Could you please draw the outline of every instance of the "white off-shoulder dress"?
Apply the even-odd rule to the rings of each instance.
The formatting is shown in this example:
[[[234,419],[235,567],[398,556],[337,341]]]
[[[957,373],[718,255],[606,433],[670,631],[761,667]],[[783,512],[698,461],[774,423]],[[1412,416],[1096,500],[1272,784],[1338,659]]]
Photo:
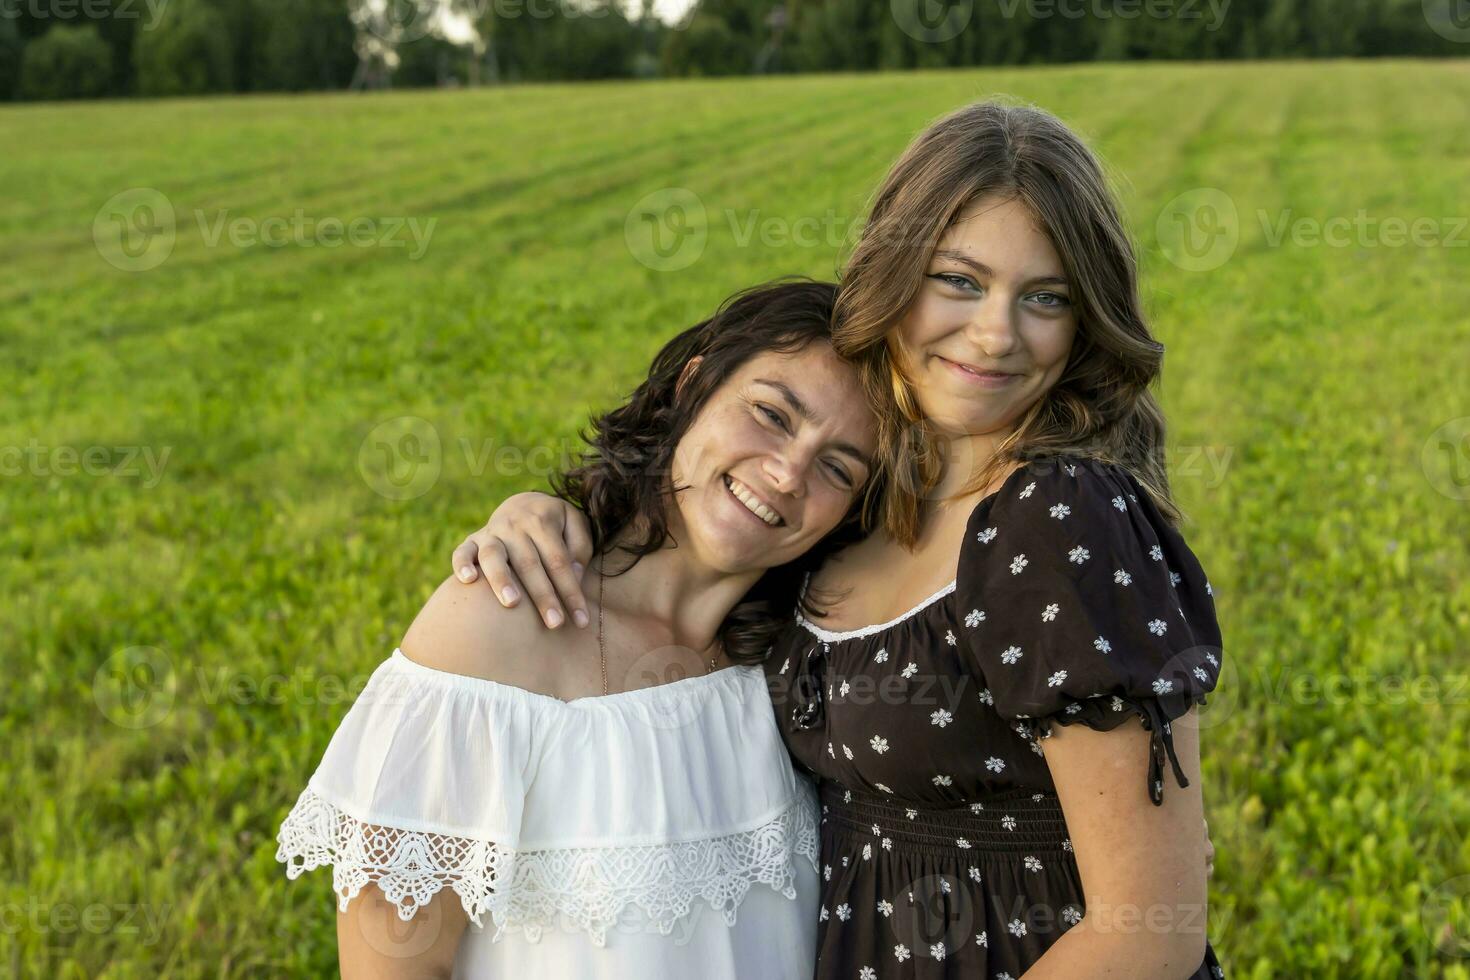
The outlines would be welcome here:
[[[816,806],[813,789],[793,768],[780,736],[761,668],[738,666],[652,688],[567,701],[428,667],[396,651],[378,667],[334,734],[316,771],[280,828],[277,855],[291,877],[329,863],[341,911],[369,883],[376,883],[406,922],[444,887],[454,890],[471,920],[457,954],[454,977],[741,978],[808,980],[814,967],[818,900]]]

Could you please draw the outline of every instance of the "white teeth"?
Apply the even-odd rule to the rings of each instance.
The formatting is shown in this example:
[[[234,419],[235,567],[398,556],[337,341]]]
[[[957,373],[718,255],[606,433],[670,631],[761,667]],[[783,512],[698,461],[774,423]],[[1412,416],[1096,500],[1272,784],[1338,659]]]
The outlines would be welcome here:
[[[781,518],[773,511],[760,502],[747,488],[732,477],[726,476],[727,484],[733,495],[749,509],[769,525],[776,526],[781,523]]]

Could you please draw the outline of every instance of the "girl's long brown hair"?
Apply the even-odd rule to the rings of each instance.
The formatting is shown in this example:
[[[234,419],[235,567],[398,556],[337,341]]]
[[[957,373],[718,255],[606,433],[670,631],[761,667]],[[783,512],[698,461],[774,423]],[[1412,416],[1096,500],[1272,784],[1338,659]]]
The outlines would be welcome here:
[[[1164,349],[1147,328],[1138,290],[1136,256],[1099,161],[1077,135],[1053,115],[1034,107],[989,101],[969,105],[938,120],[913,141],[891,169],[872,202],[868,219],[846,267],[837,301],[833,340],[837,352],[858,364],[872,404],[898,403],[906,419],[880,412],[880,457],[898,462],[882,504],[884,524],[895,539],[910,547],[918,536],[922,501],[942,477],[936,431],[923,417],[897,354],[897,330],[920,288],[933,253],[946,229],[975,201],[990,194],[1022,201],[1049,236],[1072,286],[1078,329],[1067,365],[1054,387],[1028,410],[959,496],[981,491],[1015,463],[1062,454],[1122,465],[1137,479],[1172,523],[1182,519],[1170,493],[1164,458],[1165,419],[1149,387],[1160,375]]]

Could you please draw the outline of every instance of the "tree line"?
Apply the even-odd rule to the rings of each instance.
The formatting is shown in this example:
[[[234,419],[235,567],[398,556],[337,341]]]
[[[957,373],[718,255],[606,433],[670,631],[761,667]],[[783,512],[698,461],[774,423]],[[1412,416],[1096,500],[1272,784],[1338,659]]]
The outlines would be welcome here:
[[[820,71],[847,71],[1096,61],[1411,56],[1463,56],[1470,48],[1470,18],[1456,17],[1462,0],[698,0],[673,24],[655,17],[650,0],[635,9],[613,0],[0,0],[0,101],[490,84],[522,81]]]

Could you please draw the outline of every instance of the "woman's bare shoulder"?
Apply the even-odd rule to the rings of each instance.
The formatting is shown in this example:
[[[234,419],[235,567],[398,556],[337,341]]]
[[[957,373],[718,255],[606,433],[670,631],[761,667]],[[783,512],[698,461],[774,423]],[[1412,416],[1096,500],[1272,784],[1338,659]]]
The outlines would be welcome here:
[[[446,578],[428,599],[401,640],[399,648],[410,659],[434,669],[494,681],[545,694],[554,694],[554,647],[563,642],[562,632],[546,630],[532,604],[524,602],[513,608],[502,607],[483,578],[466,584],[451,576]]]

